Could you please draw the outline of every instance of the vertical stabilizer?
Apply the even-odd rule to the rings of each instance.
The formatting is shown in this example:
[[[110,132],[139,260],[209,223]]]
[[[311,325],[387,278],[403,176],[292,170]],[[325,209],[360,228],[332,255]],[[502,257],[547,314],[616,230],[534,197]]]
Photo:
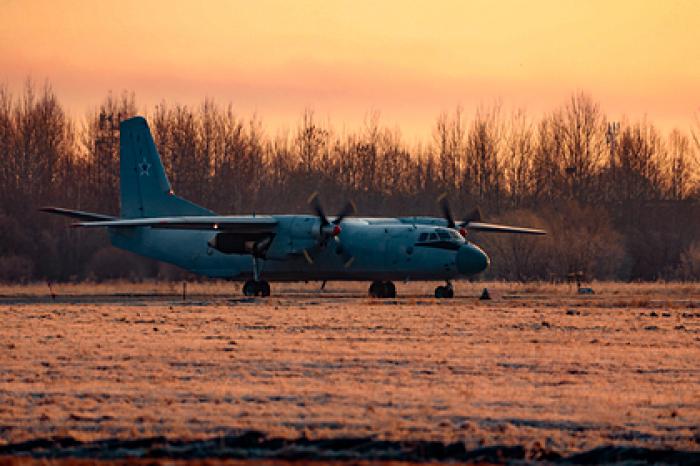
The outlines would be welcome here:
[[[136,117],[120,122],[120,194],[121,214],[122,218],[135,218],[148,217],[212,215],[213,212],[174,195],[155,145],[149,128],[145,119],[141,117]]]

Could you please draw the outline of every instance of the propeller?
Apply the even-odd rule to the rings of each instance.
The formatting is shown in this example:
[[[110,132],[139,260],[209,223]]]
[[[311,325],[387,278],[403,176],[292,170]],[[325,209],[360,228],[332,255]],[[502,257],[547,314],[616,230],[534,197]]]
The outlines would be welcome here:
[[[318,193],[316,191],[309,197],[308,202],[314,212],[320,218],[320,229],[319,233],[324,245],[327,238],[332,237],[338,241],[337,238],[342,231],[340,224],[346,217],[353,214],[356,210],[354,203],[348,202],[338,214],[334,220],[330,222],[327,217],[320,201]]]
[[[461,222],[455,222],[447,197],[447,193],[443,193],[438,199],[438,203],[440,204],[442,210],[443,216],[447,221],[447,225],[449,228],[458,230],[463,237],[467,237],[467,227],[470,222],[477,222],[481,220],[481,213],[478,206],[473,209]]]
[[[440,204],[443,214],[443,216],[448,222],[447,227],[454,229],[456,226],[447,197],[447,193],[443,193],[438,199],[438,203]]]
[[[481,212],[478,206],[468,213],[462,221],[455,222],[447,197],[446,192],[437,199],[441,207],[443,215],[447,222],[447,226],[453,229],[457,229],[462,236],[466,238],[468,230],[502,233],[510,233],[536,235],[543,235],[547,233],[543,230],[511,226],[486,223],[482,222],[482,217]]]
[[[338,245],[336,251],[339,255],[343,255],[344,259],[345,267],[349,267],[354,260],[354,257],[348,253],[341,243],[339,236],[342,231],[341,223],[347,217],[355,213],[356,208],[353,202],[349,201],[341,210],[333,221],[329,221],[321,204],[318,193],[314,192],[308,199],[308,203],[315,214],[319,217],[320,221],[319,234],[320,240],[318,244],[321,248],[325,247],[329,238],[333,238]],[[313,259],[311,254],[306,250],[302,251],[308,263],[313,265]]]

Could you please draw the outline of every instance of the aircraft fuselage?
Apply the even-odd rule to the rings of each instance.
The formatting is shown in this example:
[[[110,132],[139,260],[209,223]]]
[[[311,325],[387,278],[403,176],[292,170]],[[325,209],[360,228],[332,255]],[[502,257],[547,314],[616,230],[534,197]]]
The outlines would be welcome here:
[[[426,217],[418,218],[349,218],[344,221],[340,235],[319,244],[316,233],[320,227],[318,217],[307,215],[272,215],[278,222],[278,228],[263,252],[255,259],[250,253],[226,254],[212,247],[212,241],[218,233],[214,231],[161,229],[148,227],[128,228],[110,228],[110,237],[114,246],[148,257],[173,264],[200,275],[237,280],[247,280],[253,278],[253,259],[257,261],[260,277],[273,281],[348,280],[449,280],[478,273],[488,267],[489,259],[481,249],[465,240],[456,231],[444,227],[444,219]]]

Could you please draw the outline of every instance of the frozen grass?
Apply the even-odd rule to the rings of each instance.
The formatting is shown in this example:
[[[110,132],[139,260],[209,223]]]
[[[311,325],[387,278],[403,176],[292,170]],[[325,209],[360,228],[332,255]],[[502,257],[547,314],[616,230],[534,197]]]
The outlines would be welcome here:
[[[481,445],[538,443],[561,452],[579,451],[609,444],[700,450],[700,291],[698,285],[593,283],[596,295],[580,296],[568,285],[459,282],[456,289],[463,298],[441,302],[428,298],[435,284],[397,284],[403,299],[384,301],[365,298],[366,284],[329,284],[326,293],[317,294],[318,284],[273,284],[274,298],[251,300],[229,299],[240,287],[237,283],[188,283],[188,292],[196,296],[182,303],[179,284],[143,284],[55,285],[54,292],[75,302],[32,302],[30,296],[47,296],[46,284],[1,289],[0,313],[0,443],[57,435],[70,435],[83,441],[109,437],[134,438],[155,435],[187,439],[206,438],[238,429],[257,429],[276,436],[320,438],[371,436],[378,438],[463,441],[470,449]],[[487,285],[495,299],[483,303],[473,298]],[[110,302],[91,301],[90,296],[116,294]]]

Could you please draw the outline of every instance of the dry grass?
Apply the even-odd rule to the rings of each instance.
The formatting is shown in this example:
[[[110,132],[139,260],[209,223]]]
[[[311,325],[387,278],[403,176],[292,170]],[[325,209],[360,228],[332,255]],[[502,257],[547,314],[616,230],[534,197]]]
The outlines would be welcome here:
[[[397,285],[404,299],[385,301],[364,298],[366,284],[331,284],[320,297],[316,285],[274,285],[275,298],[253,300],[228,299],[239,286],[229,283],[195,283],[187,286],[198,297],[182,303],[177,285],[149,283],[140,284],[58,285],[55,289],[67,300],[32,302],[31,294],[46,296],[40,285],[2,288],[0,306],[0,443],[54,435],[70,435],[83,440],[111,437],[132,438],[158,434],[176,438],[205,438],[236,429],[256,429],[290,438],[304,434],[312,438],[371,435],[377,438],[459,440],[471,447],[495,444],[539,444],[567,453],[608,443],[700,450],[700,299],[697,285],[593,283],[596,295],[577,296],[567,285],[486,283],[458,283],[458,293],[472,297],[439,302],[429,298],[434,284]],[[484,303],[473,298],[487,285],[495,299]],[[114,296],[106,301],[93,300],[90,296],[139,292],[137,297]]]

